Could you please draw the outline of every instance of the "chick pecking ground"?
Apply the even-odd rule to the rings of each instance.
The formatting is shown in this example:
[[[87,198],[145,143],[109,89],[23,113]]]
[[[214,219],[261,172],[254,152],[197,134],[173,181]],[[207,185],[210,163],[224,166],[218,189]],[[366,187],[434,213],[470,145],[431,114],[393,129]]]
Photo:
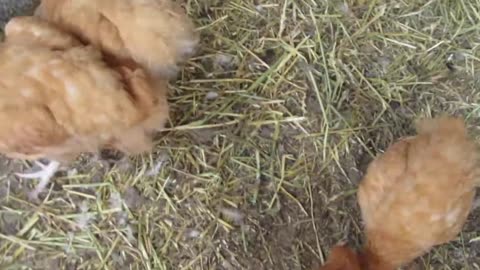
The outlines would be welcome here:
[[[101,157],[85,156],[57,176],[38,202],[30,202],[26,194],[36,186],[33,181],[18,180],[13,173],[30,165],[2,158],[0,164],[0,269],[280,269],[291,270],[310,269],[322,263],[331,246],[343,240],[360,247],[362,230],[355,195],[357,185],[372,158],[401,136],[413,133],[413,120],[423,116],[434,116],[444,113],[465,117],[473,137],[479,138],[480,110],[480,57],[479,48],[480,0],[463,1],[435,0],[428,1],[352,0],[187,0],[183,3],[202,35],[201,48],[171,84],[170,101],[172,109],[170,126],[158,136],[155,153],[127,160],[115,153],[103,153]],[[455,241],[437,248],[415,262],[415,269],[480,269],[480,211],[474,209],[462,233]],[[0,0],[0,21],[5,22],[8,16],[31,13],[32,1]]]

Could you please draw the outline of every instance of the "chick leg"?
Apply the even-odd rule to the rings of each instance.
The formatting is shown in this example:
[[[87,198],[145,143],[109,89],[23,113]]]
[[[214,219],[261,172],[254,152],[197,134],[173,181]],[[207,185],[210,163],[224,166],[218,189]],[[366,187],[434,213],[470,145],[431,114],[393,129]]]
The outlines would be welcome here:
[[[43,191],[51,179],[60,167],[60,163],[56,161],[52,161],[45,165],[39,162],[35,162],[41,169],[41,170],[37,172],[24,174],[18,173],[14,174],[17,176],[22,178],[31,179],[40,179],[39,183],[32,192],[29,193],[29,197],[32,199],[38,199],[38,194]]]

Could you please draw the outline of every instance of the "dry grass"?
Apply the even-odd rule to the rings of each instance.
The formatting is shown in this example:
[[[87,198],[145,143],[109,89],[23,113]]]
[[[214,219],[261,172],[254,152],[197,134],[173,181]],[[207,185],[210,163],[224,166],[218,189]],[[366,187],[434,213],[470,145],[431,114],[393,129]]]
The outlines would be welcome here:
[[[0,269],[15,269],[309,269],[322,262],[330,246],[346,238],[354,245],[360,245],[361,226],[355,201],[356,186],[370,159],[397,138],[411,132],[411,123],[419,117],[446,113],[465,116],[475,137],[479,134],[480,98],[479,84],[480,0],[395,0],[344,1],[326,0],[189,0],[185,6],[203,34],[203,42],[198,56],[190,61],[172,87],[171,100],[173,110],[171,127],[160,136],[155,153],[129,160],[114,157],[98,159],[86,157],[55,181],[41,203],[30,203],[25,193],[34,183],[17,181],[10,173],[21,169],[19,162],[3,161],[0,184]],[[436,249],[418,261],[419,269],[479,269],[480,258],[477,222],[471,221],[457,240]]]

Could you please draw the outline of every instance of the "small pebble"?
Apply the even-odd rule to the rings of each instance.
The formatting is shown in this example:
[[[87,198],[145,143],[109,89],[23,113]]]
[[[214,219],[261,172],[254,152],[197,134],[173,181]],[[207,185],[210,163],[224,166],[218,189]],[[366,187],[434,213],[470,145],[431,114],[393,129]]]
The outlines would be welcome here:
[[[226,208],[224,207],[220,209],[220,212],[226,217],[238,224],[242,224],[245,217],[245,216],[240,210],[233,208]]]
[[[207,93],[205,97],[206,100],[213,100],[218,98],[219,94],[216,92],[211,91]]]

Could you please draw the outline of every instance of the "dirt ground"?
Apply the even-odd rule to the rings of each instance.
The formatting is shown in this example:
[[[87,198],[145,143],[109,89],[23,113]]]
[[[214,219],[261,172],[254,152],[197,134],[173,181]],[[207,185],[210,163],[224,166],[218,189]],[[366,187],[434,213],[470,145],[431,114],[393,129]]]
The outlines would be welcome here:
[[[480,1],[360,0],[187,0],[183,4],[202,34],[202,43],[196,56],[188,62],[176,81],[171,82],[171,121],[167,130],[159,135],[154,154],[128,159],[108,152],[99,157],[84,156],[60,173],[39,202],[28,201],[27,194],[35,183],[16,179],[12,173],[27,169],[28,164],[3,158],[0,162],[0,269],[220,269],[313,270],[323,262],[332,245],[345,240],[357,248],[362,244],[362,228],[354,192],[370,160],[401,136],[412,134],[414,119],[447,113],[464,117],[474,138],[479,139],[480,94],[479,83]],[[461,235],[454,241],[436,248],[412,264],[412,269],[480,269],[480,210],[474,210]],[[6,17],[31,11],[27,1],[0,0],[0,23]],[[13,3],[22,4],[13,9]]]
[[[39,0],[0,0],[0,28],[3,28],[10,18],[14,16],[29,14],[33,11],[34,7],[39,3]]]

